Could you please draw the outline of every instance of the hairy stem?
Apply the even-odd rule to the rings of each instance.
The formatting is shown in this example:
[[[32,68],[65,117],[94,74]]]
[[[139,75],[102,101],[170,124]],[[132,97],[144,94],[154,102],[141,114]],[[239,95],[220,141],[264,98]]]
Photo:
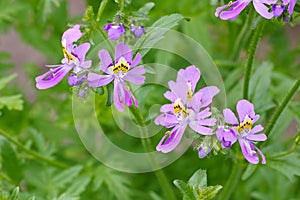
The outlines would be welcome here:
[[[244,167],[240,165],[237,163],[233,163],[233,170],[232,168],[231,174],[223,189],[223,190],[219,198],[219,200],[226,200],[230,199],[232,193],[235,189],[241,177]]]
[[[65,164],[49,158],[42,155],[36,152],[29,149],[13,138],[7,133],[4,131],[0,129],[0,135],[1,135],[7,139],[9,141],[14,144],[19,148],[36,159],[47,163],[53,166],[60,168],[68,168],[68,165]]]
[[[249,13],[239,34],[234,45],[233,51],[232,58],[233,61],[237,61],[239,57],[241,50],[242,49],[245,42],[248,38],[249,37],[251,32],[250,27],[252,23],[254,17],[254,13],[255,13],[253,9],[251,9]]]
[[[172,187],[169,182],[163,170],[161,169],[157,169],[159,170],[154,171],[155,174],[161,187],[162,188],[165,195],[165,198],[171,200],[176,200],[176,196],[174,194]],[[142,116],[140,112],[136,107],[133,106],[129,107],[129,108],[135,119],[138,125],[143,126],[141,127],[145,126],[145,124]],[[150,135],[142,129],[141,130],[142,135],[143,133],[143,138],[141,139],[143,147],[144,147],[145,151],[149,152],[153,149],[152,147],[151,140],[146,136]],[[154,156],[149,155],[152,165],[156,167],[159,166],[159,165],[153,157]]]
[[[257,47],[259,40],[261,37],[262,32],[264,25],[264,21],[260,21],[257,27],[254,32],[254,34],[250,43],[248,51],[248,57],[247,62],[245,66],[245,74],[243,88],[243,97],[244,99],[248,99],[249,85],[251,73],[253,62]]]
[[[97,22],[100,21],[102,14],[105,8],[108,1],[109,0],[102,0],[99,6],[99,7],[96,20]]]
[[[270,120],[265,131],[265,134],[268,135],[269,135],[277,121],[283,111],[286,107],[289,102],[298,89],[300,85],[300,77],[294,84],[293,86],[284,98],[282,102],[278,108],[276,110],[273,115],[272,115]]]

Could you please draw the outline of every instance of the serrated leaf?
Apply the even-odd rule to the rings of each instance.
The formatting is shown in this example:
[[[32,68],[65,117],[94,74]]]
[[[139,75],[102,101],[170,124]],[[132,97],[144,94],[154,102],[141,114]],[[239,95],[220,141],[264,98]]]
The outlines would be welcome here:
[[[196,171],[193,175],[188,182],[188,185],[193,186],[191,187],[203,188],[207,186],[207,179],[206,170],[205,170],[200,169]]]
[[[1,154],[2,160],[1,158],[2,166],[2,170],[13,180],[17,183],[19,183],[19,182],[23,176],[23,168],[14,150],[10,144],[7,140],[1,140],[0,142],[1,150]]]
[[[300,176],[300,159],[299,154],[295,153],[294,153],[292,154],[291,154],[282,158],[278,159],[269,160],[267,164],[267,166],[272,168],[278,171],[288,178],[292,183],[295,179],[295,176]]]
[[[202,190],[198,190],[198,195],[197,200],[208,200],[213,199],[222,187],[221,185],[218,185],[214,186],[209,186]]]
[[[82,166],[75,166],[70,168],[66,170],[65,170],[62,172],[53,177],[52,181],[55,183],[57,188],[61,188],[65,186],[68,183],[74,180],[77,175],[79,174],[82,169]]]
[[[64,193],[65,194],[68,196],[77,197],[83,192],[84,192],[85,189],[89,182],[90,182],[91,178],[90,176],[82,176],[78,178],[76,178],[76,179],[67,189]]]
[[[12,74],[6,77],[1,78],[0,81],[0,90],[1,90],[11,81],[15,78],[16,78],[17,75],[16,74]]]
[[[117,199],[127,200],[131,199],[130,196],[130,191],[128,186],[129,184],[129,179],[121,174],[119,172],[101,165],[95,172],[93,184],[93,189],[96,190],[101,190],[101,186],[102,188],[105,184],[112,195],[113,194]]]
[[[9,200],[18,200],[19,192],[19,187],[16,187],[13,191],[12,193],[8,199]]]
[[[135,47],[132,49],[135,49],[144,56],[158,41],[162,39],[168,30],[169,30],[177,25],[184,18],[182,15],[178,14],[171,14],[173,15],[165,16],[159,19],[149,28],[147,28],[146,34],[136,42]]]
[[[173,182],[176,187],[183,193],[184,197],[184,199],[189,200],[196,200],[195,196],[194,195],[193,187],[191,186],[190,186],[183,181],[181,180],[174,180]]]
[[[22,95],[14,95],[12,96],[8,96],[0,97],[0,109],[4,108],[2,107],[6,107],[10,110],[14,109],[15,110],[22,110],[23,108],[23,100],[21,99]]]

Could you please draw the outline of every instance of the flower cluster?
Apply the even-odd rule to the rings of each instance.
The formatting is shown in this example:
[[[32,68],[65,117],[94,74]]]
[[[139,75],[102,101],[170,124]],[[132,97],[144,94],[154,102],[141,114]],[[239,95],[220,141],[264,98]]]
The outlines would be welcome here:
[[[82,35],[79,24],[73,27],[64,32],[61,43],[62,45],[62,50],[65,57],[61,60],[62,64],[56,65],[45,65],[51,69],[44,74],[36,77],[36,87],[39,89],[47,89],[56,85],[62,80],[64,76],[72,70],[73,73],[69,76],[68,81],[70,86],[74,86],[83,83],[86,79],[86,70],[91,67],[92,62],[89,60],[86,61],[85,58],[86,54],[90,47],[90,43],[84,43],[78,46],[74,43],[80,39]]]
[[[248,100],[241,100],[237,103],[238,121],[233,112],[229,109],[224,109],[223,114],[224,116],[220,119],[213,116],[209,106],[212,102],[213,98],[220,90],[214,86],[207,86],[195,92],[196,85],[200,77],[200,70],[194,66],[189,66],[185,70],[181,69],[178,73],[176,82],[170,80],[169,85],[170,90],[163,95],[172,103],[163,105],[160,110],[162,113],[155,120],[155,124],[163,126],[167,128],[171,128],[171,130],[167,131],[156,147],[157,151],[167,153],[175,149],[180,142],[185,130],[188,126],[198,134],[204,137],[203,142],[198,147],[198,154],[200,158],[207,156],[213,148],[218,151],[220,146],[223,148],[230,148],[238,140],[243,154],[247,161],[253,164],[257,164],[259,160],[257,152],[261,155],[263,164],[267,163],[262,153],[254,144],[254,142],[267,140],[266,135],[262,133],[256,134],[263,130],[262,125],[257,125],[252,128],[253,124],[259,119],[259,115],[255,114],[253,105]]]
[[[118,40],[125,32],[125,28],[123,24],[122,23],[118,23],[115,22],[111,23],[107,23],[109,24],[105,25],[104,30],[108,32],[108,38],[111,40]],[[133,33],[135,37],[139,38],[140,37],[145,33],[145,28],[142,26],[135,26],[133,23],[132,25],[131,23],[130,28],[131,33]]]
[[[200,70],[194,66],[189,66],[185,70],[181,69],[178,74],[176,82],[172,81],[169,82],[170,91],[168,91],[163,95],[172,103],[163,105],[160,111],[163,113],[155,119],[155,124],[164,126],[172,129],[165,134],[155,149],[164,153],[174,150],[179,143],[187,126],[191,127],[196,132],[202,135],[210,135],[214,133],[212,128],[216,123],[216,119],[211,117],[211,114],[209,106],[212,102],[213,97],[220,91],[217,87],[213,86],[204,87],[195,93],[196,84],[200,78]]]
[[[219,17],[224,20],[233,20],[237,18],[239,14],[243,11],[250,2],[252,2],[255,9],[261,16],[267,19],[270,19],[274,17],[278,17],[284,14],[284,18],[287,22],[288,20],[290,15],[292,15],[297,0],[238,0],[233,2],[231,1],[226,5],[217,8],[215,14],[216,17]]]

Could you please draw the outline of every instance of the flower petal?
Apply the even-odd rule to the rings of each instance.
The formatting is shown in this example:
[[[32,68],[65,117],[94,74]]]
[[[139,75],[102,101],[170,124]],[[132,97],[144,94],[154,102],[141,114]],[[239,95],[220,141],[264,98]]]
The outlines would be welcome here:
[[[235,115],[230,109],[227,108],[223,110],[224,119],[226,123],[233,125],[235,125],[235,126],[239,124],[237,119]]]
[[[156,148],[157,151],[160,151],[164,153],[167,153],[175,149],[176,147],[180,142],[184,132],[186,128],[186,126],[178,126],[180,125],[176,126],[171,130],[170,136],[169,134],[165,134],[159,143]]]
[[[191,84],[191,88],[193,92],[194,91],[197,83],[199,81],[200,77],[201,74],[199,69],[193,65],[191,66],[190,66],[185,69],[180,69],[178,72],[177,78],[178,80],[181,75],[185,80],[185,81],[190,83]]]
[[[74,47],[74,52],[79,60],[81,61],[79,62],[84,62],[86,54],[90,47],[90,44],[88,43],[84,43],[80,45],[75,48]]]
[[[254,150],[254,145],[249,141],[241,138],[238,140],[243,154],[246,160],[252,164],[257,164],[259,163],[259,159],[257,154]]]
[[[240,123],[241,121],[242,123],[247,115],[252,119],[254,119],[255,115],[254,108],[253,104],[246,100],[241,100],[237,103],[236,108],[236,110],[239,116]]]
[[[121,57],[125,58],[125,59],[130,65],[132,62],[132,51],[128,45],[126,45],[122,42],[118,44],[117,45],[115,49],[115,63],[117,63]]]
[[[168,91],[164,93],[164,97],[171,101],[171,102],[175,102],[176,98],[176,96],[173,92],[169,91]]]
[[[194,131],[200,134],[205,135],[210,135],[214,134],[213,131],[213,129],[212,128],[204,127],[206,126],[199,125],[197,121],[192,121],[194,122],[190,122],[189,125]]]
[[[75,27],[70,28],[64,32],[62,37],[62,41],[65,41],[66,42],[66,46],[69,47],[80,38],[81,38],[82,34],[80,30],[80,25],[76,24],[78,25],[73,26]]]
[[[58,67],[50,70],[42,75],[36,77],[36,87],[39,89],[44,90],[42,89],[47,89],[56,85],[60,82],[69,71],[71,71],[72,67],[66,65],[62,65]]]
[[[137,53],[134,59],[131,64],[131,66],[132,68],[136,66],[141,60],[142,56],[140,53]]]
[[[274,13],[273,13],[271,8],[271,12],[269,12],[270,9],[262,2],[254,0],[253,3],[255,10],[263,17],[267,19],[272,19],[270,18],[274,17]]]
[[[290,2],[288,8],[288,12],[291,16],[293,14],[294,8],[297,2],[297,0],[290,0]]]
[[[123,103],[125,96],[124,90],[121,83],[115,79],[114,82],[114,104],[116,108],[119,112],[122,112],[124,109]]]
[[[204,126],[214,126],[216,123],[216,119],[214,118],[207,118],[209,119],[204,119],[198,120],[198,124]]]
[[[110,55],[108,51],[106,50],[100,50],[98,53],[99,58],[101,62],[100,67],[100,69],[104,72],[108,74],[109,74],[113,73],[108,70],[108,69],[111,65],[112,67],[112,60]]]
[[[266,135],[262,133],[263,134],[249,134],[245,137],[249,140],[254,141],[263,141],[267,140],[267,136]]]
[[[251,133],[254,133],[252,134],[260,132],[264,129],[263,126],[260,125],[256,125],[253,129],[252,127]]]
[[[189,103],[189,107],[192,107],[195,111],[199,111],[200,109],[201,108],[206,107],[213,102],[212,101],[212,100],[215,95],[219,92],[219,89],[217,87],[213,86],[208,86],[201,89],[196,93],[195,94],[191,99]]]
[[[115,78],[111,75],[101,75],[93,73],[89,73],[88,76],[88,85],[91,87],[100,87],[108,84]]]
[[[254,145],[253,145],[256,150],[258,151],[261,156],[262,160],[261,162],[262,164],[266,164],[266,159],[264,155],[260,149]]]

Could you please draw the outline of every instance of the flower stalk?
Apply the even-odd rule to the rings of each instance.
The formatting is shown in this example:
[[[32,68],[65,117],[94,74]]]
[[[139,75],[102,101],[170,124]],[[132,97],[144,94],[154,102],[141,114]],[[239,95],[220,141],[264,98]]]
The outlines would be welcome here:
[[[244,99],[248,99],[249,97],[249,87],[251,72],[253,64],[253,62],[257,47],[259,40],[261,37],[264,25],[264,21],[260,20],[262,21],[257,22],[259,23],[257,27],[254,32],[254,34],[250,43],[249,48],[248,58],[245,67],[245,75],[243,87],[243,97]]]
[[[16,140],[12,138],[9,134],[4,131],[0,129],[0,135],[1,135],[7,139],[9,141],[14,144],[19,148],[25,152],[38,160],[42,161],[51,165],[58,168],[62,168],[63,169],[68,168],[68,165],[65,164],[55,160],[51,159],[40,154],[36,152],[29,149]]]
[[[166,198],[172,200],[176,200],[176,195],[175,197],[174,192],[164,172],[162,169],[157,169],[159,170],[154,171],[155,174],[161,187],[162,188]],[[142,127],[146,125],[145,124],[142,116],[140,112],[136,107],[132,106],[128,108],[129,109],[134,117],[136,121],[136,123]],[[152,146],[150,139],[147,137],[143,137],[148,135],[148,133],[143,130],[145,129],[140,129],[141,133],[143,136],[141,139],[141,141],[145,151],[149,152],[150,151],[153,149]],[[154,158],[150,155],[149,155],[153,166],[157,166],[159,165]]]

